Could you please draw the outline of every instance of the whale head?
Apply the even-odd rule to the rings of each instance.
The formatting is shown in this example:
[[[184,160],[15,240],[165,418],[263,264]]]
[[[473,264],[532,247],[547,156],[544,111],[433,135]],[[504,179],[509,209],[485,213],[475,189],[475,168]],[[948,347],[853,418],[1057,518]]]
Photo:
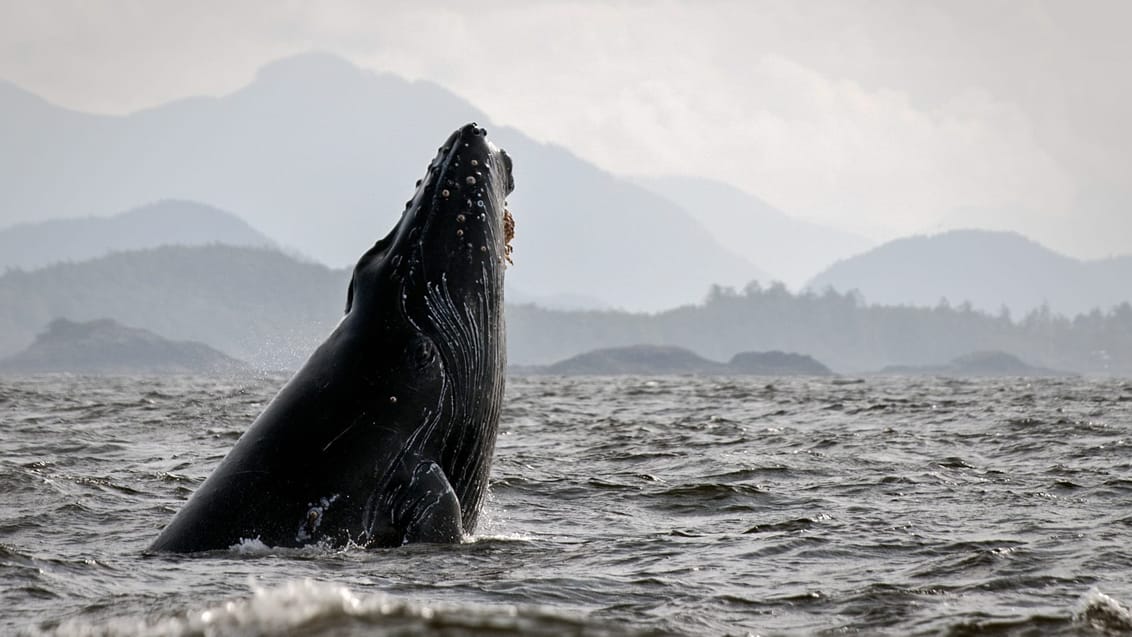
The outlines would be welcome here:
[[[403,413],[429,414],[405,449],[434,460],[451,483],[463,514],[463,529],[471,533],[484,496],[502,401],[506,352],[503,313],[504,274],[509,262],[514,225],[505,202],[514,187],[511,158],[487,139],[486,130],[470,123],[451,134],[430,163],[396,226],[358,261],[347,297],[347,319],[373,323],[386,332],[406,330],[409,336],[394,339],[407,344],[404,375],[422,389],[414,395],[400,397],[412,405],[399,405]]]
[[[415,301],[427,297],[429,289],[442,288],[450,294],[490,297],[487,302],[501,301],[503,275],[510,258],[513,221],[506,207],[506,198],[514,188],[511,158],[488,140],[486,130],[473,123],[454,131],[439,149],[394,228],[359,259],[348,293],[346,312],[350,312],[356,304],[375,303],[387,307],[391,300],[385,290],[376,290],[374,285],[396,280],[402,303],[407,315],[416,315]]]

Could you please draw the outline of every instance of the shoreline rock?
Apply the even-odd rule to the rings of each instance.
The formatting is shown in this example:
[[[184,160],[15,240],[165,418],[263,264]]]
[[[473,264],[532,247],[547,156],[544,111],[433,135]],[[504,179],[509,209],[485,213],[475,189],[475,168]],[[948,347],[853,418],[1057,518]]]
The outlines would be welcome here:
[[[144,329],[125,326],[111,319],[101,319],[85,322],[78,322],[63,318],[54,319],[27,349],[0,361],[0,372],[30,373],[146,374],[206,373],[210,374],[243,372],[249,369],[246,364],[202,343],[190,341],[172,341]]]

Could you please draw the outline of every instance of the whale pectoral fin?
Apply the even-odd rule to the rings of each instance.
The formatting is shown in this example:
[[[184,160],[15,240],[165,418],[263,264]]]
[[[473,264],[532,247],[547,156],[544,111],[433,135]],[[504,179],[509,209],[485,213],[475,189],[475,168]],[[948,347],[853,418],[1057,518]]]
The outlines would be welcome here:
[[[460,504],[456,494],[440,466],[429,460],[418,465],[414,471],[408,487],[405,505],[402,510],[405,522],[405,531],[404,542],[457,543],[463,539],[462,517]]]

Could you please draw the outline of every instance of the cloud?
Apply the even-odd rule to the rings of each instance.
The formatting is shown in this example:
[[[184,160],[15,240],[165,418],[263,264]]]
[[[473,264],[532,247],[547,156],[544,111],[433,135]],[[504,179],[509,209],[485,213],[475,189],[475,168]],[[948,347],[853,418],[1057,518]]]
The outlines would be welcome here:
[[[682,173],[725,179],[763,197],[785,210],[850,229],[887,237],[937,226],[954,207],[1021,207],[1049,210],[1072,201],[1072,179],[1035,138],[1027,112],[978,88],[969,88],[936,105],[916,105],[907,93],[890,87],[867,88],[849,78],[833,78],[793,58],[742,43],[753,36],[749,17],[699,11],[686,4],[665,4],[663,12],[650,3],[641,5],[537,5],[533,8],[442,16],[448,42],[419,51],[398,72],[434,78],[469,98],[498,119],[569,148],[613,171],[624,173]],[[376,66],[396,69],[409,42],[383,39],[365,56]],[[402,14],[400,33],[410,33],[406,24],[431,17],[431,13]],[[585,33],[559,25],[586,24]],[[492,38],[489,24],[505,36]]]

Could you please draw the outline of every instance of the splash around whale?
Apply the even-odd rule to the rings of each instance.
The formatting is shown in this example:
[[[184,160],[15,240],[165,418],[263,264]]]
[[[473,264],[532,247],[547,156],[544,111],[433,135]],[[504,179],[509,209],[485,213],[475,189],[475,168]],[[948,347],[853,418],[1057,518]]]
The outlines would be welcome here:
[[[281,390],[148,549],[153,552],[193,552],[228,548],[252,539],[274,547],[298,547],[310,544],[386,547],[412,542],[455,542],[474,530],[486,491],[503,396],[505,361],[503,282],[514,227],[504,200],[514,187],[509,156],[486,139],[486,131],[471,123],[454,132],[439,150],[395,227],[359,259],[348,288],[345,315],[334,331]]]

